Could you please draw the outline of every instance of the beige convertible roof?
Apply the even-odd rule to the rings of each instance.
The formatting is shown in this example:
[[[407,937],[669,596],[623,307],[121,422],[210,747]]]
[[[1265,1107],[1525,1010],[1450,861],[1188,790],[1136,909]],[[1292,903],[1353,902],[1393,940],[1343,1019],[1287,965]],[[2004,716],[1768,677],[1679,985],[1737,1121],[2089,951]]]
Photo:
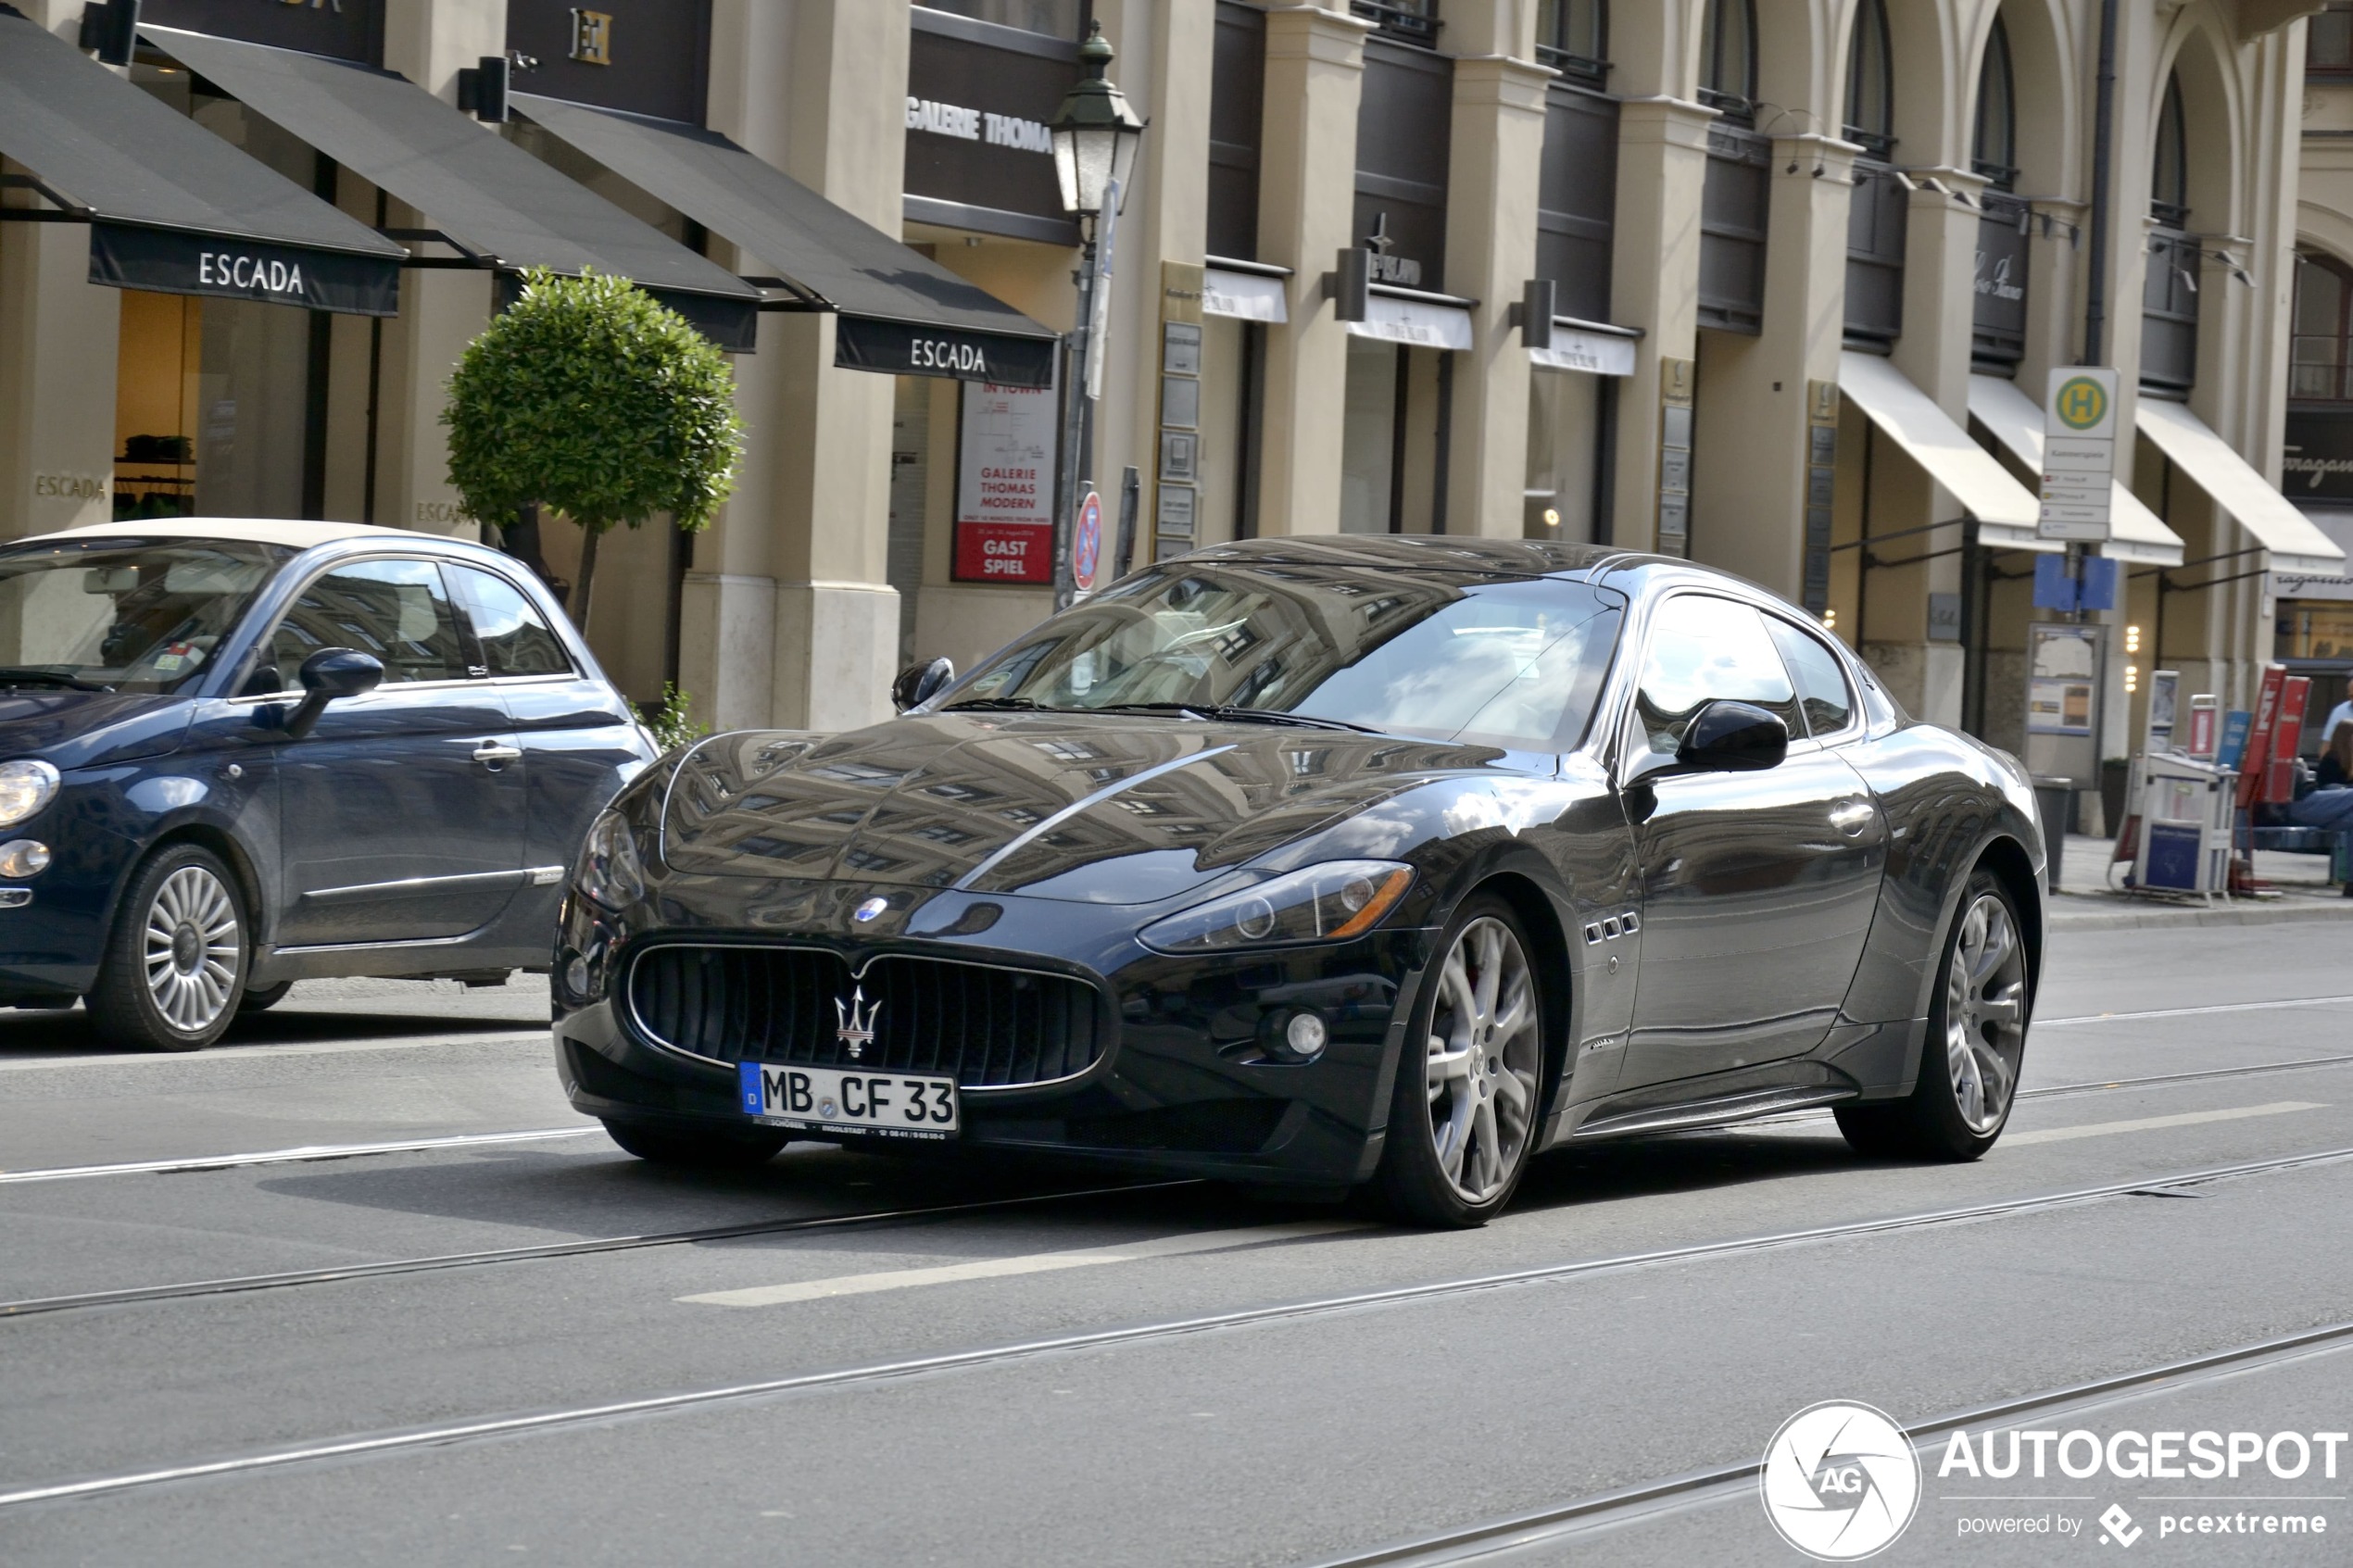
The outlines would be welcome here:
[[[300,550],[349,538],[376,537],[437,538],[442,536],[361,523],[267,519],[183,518],[111,521],[34,537],[54,540],[112,536],[158,538],[216,539],[278,545]]]

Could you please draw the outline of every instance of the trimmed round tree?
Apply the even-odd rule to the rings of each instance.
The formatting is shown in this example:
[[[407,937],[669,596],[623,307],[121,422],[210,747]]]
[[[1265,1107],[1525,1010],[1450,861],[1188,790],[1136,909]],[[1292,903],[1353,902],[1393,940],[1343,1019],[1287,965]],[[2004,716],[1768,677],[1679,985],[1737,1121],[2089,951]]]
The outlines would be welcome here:
[[[730,492],[743,441],[725,356],[685,320],[623,278],[593,274],[574,279],[536,268],[525,273],[519,297],[466,348],[448,383],[449,479],[473,518],[495,522],[535,504],[568,517],[584,530],[583,550],[568,609],[584,632],[589,621],[598,540],[616,522],[635,528],[661,511],[690,533],[705,528]]]

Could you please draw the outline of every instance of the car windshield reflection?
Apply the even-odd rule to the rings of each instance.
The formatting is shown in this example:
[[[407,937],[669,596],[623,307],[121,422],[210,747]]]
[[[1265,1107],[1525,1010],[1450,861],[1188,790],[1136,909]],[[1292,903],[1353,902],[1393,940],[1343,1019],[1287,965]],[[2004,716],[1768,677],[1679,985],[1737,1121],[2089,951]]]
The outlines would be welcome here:
[[[1615,596],[1584,584],[1549,580],[1450,580],[1366,570],[1205,567],[1149,571],[1050,621],[950,694],[943,708],[1097,711],[1164,710],[1180,717],[1295,720],[1540,751],[1574,745],[1583,733],[1617,637],[1620,611]]]
[[[170,693],[195,677],[262,586],[294,552],[282,546],[224,540],[143,540],[118,536],[86,542],[30,545],[0,551],[0,687]]]

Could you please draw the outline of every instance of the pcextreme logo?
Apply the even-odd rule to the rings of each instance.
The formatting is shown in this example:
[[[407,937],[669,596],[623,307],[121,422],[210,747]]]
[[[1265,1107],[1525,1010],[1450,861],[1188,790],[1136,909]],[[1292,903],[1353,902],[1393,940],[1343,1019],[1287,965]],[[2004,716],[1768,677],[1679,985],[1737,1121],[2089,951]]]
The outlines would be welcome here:
[[[1768,1444],[1760,1478],[1761,1499],[1769,1523],[1790,1546],[1820,1562],[1853,1562],[1873,1555],[1896,1540],[1910,1524],[1921,1494],[1921,1471],[1909,1438],[1888,1415],[1869,1406],[1828,1400],[1800,1411],[1782,1425]]]

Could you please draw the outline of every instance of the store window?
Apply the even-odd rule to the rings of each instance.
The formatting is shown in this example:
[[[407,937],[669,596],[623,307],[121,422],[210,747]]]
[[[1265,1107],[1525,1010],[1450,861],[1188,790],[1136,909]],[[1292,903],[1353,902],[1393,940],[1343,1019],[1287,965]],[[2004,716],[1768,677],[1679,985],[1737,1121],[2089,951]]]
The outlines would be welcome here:
[[[1530,374],[1528,481],[1525,495],[1524,534],[1528,537],[1569,543],[1601,542],[1604,408],[1607,383],[1600,377],[1581,372],[1539,369]]]
[[[1989,38],[1981,71],[1972,134],[1972,169],[2000,191],[2015,190],[2017,173],[2015,80],[2006,26],[1997,14]]]
[[[2353,75],[2353,4],[2336,0],[2308,19],[2306,74],[2324,77]]]
[[[1561,70],[1569,79],[1600,86],[1607,74],[1607,0],[1540,0],[1537,28],[1537,56],[1539,62]]]
[[[2296,257],[2290,397],[2301,400],[2338,402],[2353,399],[2353,389],[2347,383],[2348,339],[2353,337],[2353,320],[2348,320],[2348,310],[2353,310],[2353,273],[2331,257],[2301,252]]]
[[[1869,158],[1885,160],[1894,147],[1892,94],[1892,54],[1883,0],[1862,0],[1856,10],[1850,41],[1844,128],[1845,138],[1861,145]]]
[[[1078,40],[1083,30],[1084,0],[924,0],[924,7],[986,22],[1070,40]]]
[[[1379,533],[1391,532],[1398,450],[1404,440],[1400,419],[1399,380],[1403,352],[1393,345],[1353,336],[1349,339],[1346,368],[1341,493],[1341,532],[1349,533]]]
[[[321,516],[325,421],[323,367],[331,317],[257,301],[126,291],[122,293],[117,370],[115,514],[120,520],[195,515],[292,518]],[[321,184],[321,159],[310,148],[234,101],[208,93],[184,70],[138,66],[132,80],[205,128],[308,189]]]
[[[1353,14],[1375,24],[1379,34],[1410,44],[1426,47],[1434,45],[1440,25],[1438,0],[1353,0],[1350,8]]]
[[[1756,62],[1754,0],[1708,0],[1702,41],[1700,100],[1743,124],[1753,124],[1755,116]]]
[[[2179,78],[2170,78],[2158,118],[2152,168],[2151,229],[2148,238],[2145,282],[2141,382],[2144,389],[2162,396],[2182,397],[2195,384],[2201,246],[2187,230],[2189,220],[2185,116]]]

